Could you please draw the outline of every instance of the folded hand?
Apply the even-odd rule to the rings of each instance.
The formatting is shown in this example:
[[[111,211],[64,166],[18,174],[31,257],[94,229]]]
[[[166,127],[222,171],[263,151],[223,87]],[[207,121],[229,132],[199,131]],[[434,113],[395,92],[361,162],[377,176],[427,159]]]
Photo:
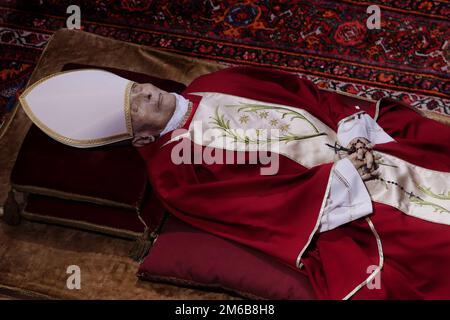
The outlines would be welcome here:
[[[347,157],[352,163],[358,171],[364,181],[372,179],[378,176],[379,173],[377,169],[378,169],[376,162],[380,157],[375,156],[373,152],[373,147],[367,139],[363,138],[356,138],[351,140],[347,147]]]

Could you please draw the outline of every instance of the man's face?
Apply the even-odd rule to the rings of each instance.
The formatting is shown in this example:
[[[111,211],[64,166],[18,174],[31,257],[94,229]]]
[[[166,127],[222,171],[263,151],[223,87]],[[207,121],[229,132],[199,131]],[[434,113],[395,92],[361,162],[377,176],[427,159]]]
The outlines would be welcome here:
[[[134,84],[131,90],[130,102],[131,110],[131,117],[133,129],[133,145],[136,147],[140,147],[155,140],[171,118],[176,108],[176,99],[174,95],[162,90],[151,84],[147,83],[145,84]]]

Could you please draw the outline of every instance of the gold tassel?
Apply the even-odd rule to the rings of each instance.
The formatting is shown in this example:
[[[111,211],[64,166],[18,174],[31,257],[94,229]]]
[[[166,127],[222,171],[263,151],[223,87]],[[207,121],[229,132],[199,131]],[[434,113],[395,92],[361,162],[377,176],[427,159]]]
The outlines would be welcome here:
[[[150,233],[150,229],[146,228],[142,235],[138,238],[136,240],[130,252],[130,257],[134,260],[140,262],[143,260],[148,253],[153,243],[153,241],[156,237],[154,233]]]

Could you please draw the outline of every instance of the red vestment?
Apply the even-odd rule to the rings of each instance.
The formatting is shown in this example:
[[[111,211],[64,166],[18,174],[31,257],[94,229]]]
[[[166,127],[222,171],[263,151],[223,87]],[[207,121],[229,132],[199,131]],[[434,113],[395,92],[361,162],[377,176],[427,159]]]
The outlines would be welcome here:
[[[287,265],[308,275],[319,298],[341,299],[353,292],[355,298],[450,298],[450,230],[447,225],[437,224],[406,215],[394,207],[376,203],[370,217],[382,243],[384,258],[380,288],[371,290],[366,286],[354,289],[368,277],[368,266],[379,264],[380,257],[374,233],[364,218],[323,233],[315,232],[329,179],[332,163],[307,168],[284,156],[280,156],[280,170],[275,176],[260,175],[261,164],[172,164],[171,151],[176,142],[167,143],[170,139],[170,132],[151,145],[138,149],[148,165],[149,177],[154,190],[168,211],[187,223],[204,230],[262,251],[282,261]],[[223,70],[197,78],[182,94],[194,103],[193,114],[201,98],[194,92],[216,92],[304,109],[336,132],[339,121],[359,111],[335,93],[321,92],[310,82],[288,73],[251,67],[238,67]],[[433,120],[426,119],[413,110],[394,102],[384,101],[380,107],[377,122],[396,142],[377,145],[376,149],[428,169],[450,172],[450,128]],[[364,109],[374,119],[377,112],[374,103]],[[297,258],[301,252],[303,268],[299,270]]]

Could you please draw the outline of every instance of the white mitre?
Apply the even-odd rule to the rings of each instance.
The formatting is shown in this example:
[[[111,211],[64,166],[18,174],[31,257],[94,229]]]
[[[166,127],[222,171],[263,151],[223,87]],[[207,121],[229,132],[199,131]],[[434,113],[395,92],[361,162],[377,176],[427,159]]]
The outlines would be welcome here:
[[[81,148],[95,147],[133,138],[130,109],[130,93],[133,82],[106,71],[91,69],[84,69],[64,72],[51,75],[38,81],[25,90],[19,99],[23,108],[32,121],[42,130],[51,137],[60,142],[68,145]]]

